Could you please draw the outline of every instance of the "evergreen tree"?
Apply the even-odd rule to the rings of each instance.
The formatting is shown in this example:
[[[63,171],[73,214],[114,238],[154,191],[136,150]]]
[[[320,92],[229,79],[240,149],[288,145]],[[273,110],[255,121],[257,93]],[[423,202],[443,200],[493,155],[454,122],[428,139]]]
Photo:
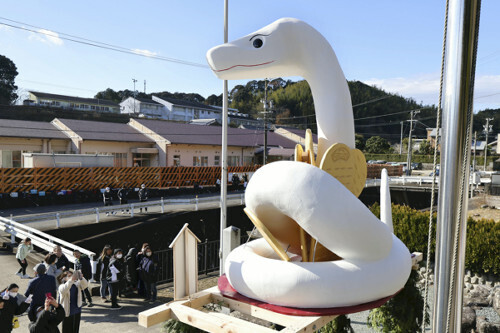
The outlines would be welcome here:
[[[17,87],[15,84],[15,79],[18,74],[16,65],[8,58],[0,54],[0,105],[10,105],[14,103],[18,97],[16,93]]]

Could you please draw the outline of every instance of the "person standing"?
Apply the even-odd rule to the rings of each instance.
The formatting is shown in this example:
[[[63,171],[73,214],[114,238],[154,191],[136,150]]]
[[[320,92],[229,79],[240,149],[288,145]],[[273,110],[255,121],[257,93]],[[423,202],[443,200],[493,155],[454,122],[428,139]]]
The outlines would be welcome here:
[[[138,193],[138,195],[140,202],[147,202],[148,200],[148,196],[149,194],[147,189],[145,185],[146,184],[142,184],[140,189]],[[147,207],[144,207],[145,212],[147,213]],[[140,207],[140,211],[142,214],[142,207]]]
[[[67,257],[63,254],[61,246],[58,245],[53,248],[53,253],[56,254],[57,258],[56,266],[57,268],[63,270],[61,271],[66,271],[70,269],[70,265],[71,265]]]
[[[119,190],[117,194],[118,197],[120,201],[120,205],[124,205],[128,203],[128,190],[122,186]],[[123,208],[122,210],[122,214],[125,214],[125,210]],[[126,213],[129,213],[129,209],[126,209]]]
[[[35,316],[29,325],[29,333],[60,333],[58,326],[65,317],[65,313],[63,307],[52,297],[47,297],[44,302],[44,306],[39,306],[36,310]]]
[[[91,279],[92,275],[91,268],[90,258],[84,254],[83,254],[78,250],[74,250],[73,254],[75,258],[74,267],[75,265],[75,271],[80,271],[87,282]],[[82,299],[84,300],[83,305],[87,305],[89,307],[93,307],[92,298],[89,290],[90,289],[86,288],[82,290]],[[85,303],[85,298],[87,299],[88,303]]]
[[[144,282],[146,293],[145,301],[155,302],[157,297],[157,291],[156,284],[158,276],[158,263],[156,259],[153,255],[152,249],[148,245],[144,251],[144,255],[139,266],[141,278]]]
[[[22,278],[31,278],[26,273],[26,269],[28,265],[26,258],[29,253],[29,252],[33,250],[33,246],[31,243],[31,239],[27,237],[20,243],[17,249],[16,258],[21,267],[16,274]]]
[[[103,195],[104,206],[112,206],[113,204],[113,198],[112,193],[109,187],[106,187],[104,192]],[[106,212],[106,216],[109,216],[110,214],[114,215],[117,213],[113,211],[110,212]]]
[[[82,273],[76,269],[73,273],[69,271],[63,273],[59,279],[60,284],[59,288],[58,301],[62,306],[65,312],[65,317],[62,324],[62,333],[79,333],[79,329],[81,317],[82,301],[82,292],[87,288],[88,284]]]
[[[140,274],[138,274],[138,285],[137,283],[138,294],[141,296],[146,297],[146,293],[145,284]],[[145,256],[145,253],[146,247],[149,247],[149,243],[143,243],[142,248],[141,246],[141,251],[137,253],[136,258],[136,267],[139,267],[143,257]]]
[[[28,316],[31,321],[36,321],[36,311],[38,307],[43,306],[46,299],[46,295],[55,296],[57,288],[56,287],[56,281],[54,277],[46,274],[46,267],[42,262],[34,267],[36,277],[30,281],[27,289],[24,295],[27,297],[32,294],[32,301],[30,304],[28,311]]]
[[[127,290],[131,292],[133,292],[137,287],[137,274],[138,276],[136,258],[138,250],[134,247],[130,247],[129,251],[125,257],[125,261],[126,269],[125,277],[127,285]]]
[[[109,302],[106,297],[109,290],[109,294],[111,294],[107,277],[109,266],[109,262],[113,251],[110,245],[105,245],[98,260],[96,274],[96,280],[101,282],[100,291],[101,297],[104,302]]]
[[[123,308],[117,304],[117,297],[122,287],[123,280],[125,269],[125,265],[123,259],[123,251],[118,248],[114,250],[114,254],[109,263],[109,267],[108,271],[107,278],[111,291],[111,309],[116,310]]]
[[[10,284],[0,295],[0,332],[10,333],[13,328],[13,322],[14,316],[20,315],[25,312],[28,307],[31,301],[31,297],[21,299],[18,295],[19,286],[15,284]]]
[[[62,269],[58,269],[56,265],[58,261],[57,255],[53,253],[51,254],[47,254],[44,261],[45,261],[46,273],[48,275],[52,276],[56,279],[56,283],[57,281],[58,276],[62,274]]]

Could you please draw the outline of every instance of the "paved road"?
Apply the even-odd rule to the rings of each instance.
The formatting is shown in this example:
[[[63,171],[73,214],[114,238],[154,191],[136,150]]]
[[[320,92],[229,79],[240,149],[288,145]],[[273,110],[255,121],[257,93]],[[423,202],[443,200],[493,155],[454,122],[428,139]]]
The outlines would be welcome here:
[[[32,207],[20,208],[0,211],[0,216],[9,218],[12,214],[13,219],[17,221],[16,217],[25,219],[33,217],[35,220],[37,214],[42,214],[69,211],[73,211],[81,209],[86,209],[98,207],[100,209],[104,208],[98,203],[93,202],[67,205]],[[60,218],[59,224],[61,228],[96,223],[97,219],[96,214],[91,214],[64,218]],[[214,209],[219,207],[219,194],[205,194],[199,196],[200,202],[198,205],[198,210]],[[29,222],[19,221],[22,223],[42,231],[51,230],[57,228],[57,222],[55,218],[46,220]],[[182,203],[176,203],[174,204],[165,204],[164,211],[166,213],[181,211],[193,211],[195,207],[194,204]],[[118,219],[128,218],[130,215],[117,211],[115,215],[108,216],[104,213],[99,213],[99,222],[105,222],[114,221]],[[241,205],[241,198],[231,199],[227,202],[228,207]],[[148,213],[161,213],[161,205],[148,207]],[[169,199],[194,199],[195,195],[185,195],[176,197],[169,197]],[[205,199],[213,198],[213,202],[201,202]],[[138,209],[134,209],[134,215],[141,214]],[[232,192],[229,194],[241,194],[244,192]],[[159,200],[159,198],[154,198],[149,201]],[[130,201],[130,203],[135,203],[135,201]],[[142,214],[146,214],[143,210]]]
[[[95,302],[95,306],[91,308],[85,307],[83,309],[80,330],[81,333],[109,332],[132,333],[160,332],[160,325],[149,329],[142,328],[137,323],[137,313],[156,306],[161,304],[161,301],[154,304],[144,303],[140,298],[126,298],[122,300],[119,299],[119,303],[124,307],[120,310],[110,310],[110,303],[102,303],[99,297],[92,297]],[[15,275],[19,266],[12,252],[4,251],[0,251],[0,287],[3,288],[11,283],[17,283],[20,287],[20,294],[26,291],[29,281],[28,279],[21,279]],[[19,318],[20,328],[19,332],[27,332],[27,329],[29,321],[26,314]],[[33,268],[36,260],[32,255],[28,259],[29,264],[27,273],[33,276]],[[161,300],[164,302],[169,300]]]

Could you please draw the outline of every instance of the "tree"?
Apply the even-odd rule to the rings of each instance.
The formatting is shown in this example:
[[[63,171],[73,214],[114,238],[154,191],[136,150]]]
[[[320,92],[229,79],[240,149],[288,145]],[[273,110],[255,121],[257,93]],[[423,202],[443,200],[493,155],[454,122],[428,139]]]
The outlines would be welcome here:
[[[425,141],[422,141],[417,152],[418,154],[425,155],[433,155],[434,153],[434,149],[427,140],[423,140]]]
[[[9,105],[13,104],[16,100],[18,96],[16,93],[17,87],[15,84],[15,79],[18,74],[17,68],[13,62],[8,58],[0,54],[0,105]]]
[[[222,94],[218,95],[213,94],[209,96],[208,96],[206,100],[205,101],[206,104],[211,105],[218,106],[222,106],[223,102],[223,96]]]
[[[348,319],[346,315],[340,315],[332,321],[319,330],[319,333],[350,333],[354,332],[354,331],[351,326],[350,322],[351,322],[349,318]]]
[[[365,147],[365,151],[368,153],[380,154],[389,153],[391,149],[389,142],[385,139],[378,136],[371,136],[366,142]]]
[[[360,134],[355,134],[355,148],[361,150],[362,152],[365,148],[365,143],[364,136]]]
[[[116,103],[120,103],[122,101],[121,97],[119,93],[110,88],[108,88],[104,91],[101,91],[96,94],[94,98],[108,100],[112,101]]]

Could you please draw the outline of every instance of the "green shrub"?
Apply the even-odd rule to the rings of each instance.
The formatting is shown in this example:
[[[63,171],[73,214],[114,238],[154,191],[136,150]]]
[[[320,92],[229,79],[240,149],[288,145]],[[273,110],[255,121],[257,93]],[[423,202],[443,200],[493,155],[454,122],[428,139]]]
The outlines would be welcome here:
[[[350,323],[350,319],[345,315],[340,315],[326,325],[317,332],[322,333],[353,333],[354,331],[351,326]]]
[[[419,332],[422,324],[424,301],[419,289],[416,284],[418,279],[418,275],[416,271],[412,270],[410,276],[403,289],[399,293],[386,303],[378,308],[372,309],[369,314],[367,322],[368,326],[380,332],[402,333]]]
[[[191,326],[179,321],[172,319],[170,319],[164,323],[161,331],[164,333],[199,333],[203,332],[203,331],[197,328]]]
[[[466,245],[466,258],[465,262],[466,268],[475,273],[500,274],[500,237],[500,224],[490,220],[476,220],[468,218]],[[392,210],[394,233],[408,248],[412,252],[422,252],[426,261],[428,234],[429,213],[416,210],[407,206],[393,205]],[[431,246],[431,260],[434,259],[436,242],[435,237],[435,227],[432,231],[433,234]],[[380,208],[377,203],[370,208],[375,215],[379,216]],[[436,214],[434,214],[434,227],[436,220]]]

